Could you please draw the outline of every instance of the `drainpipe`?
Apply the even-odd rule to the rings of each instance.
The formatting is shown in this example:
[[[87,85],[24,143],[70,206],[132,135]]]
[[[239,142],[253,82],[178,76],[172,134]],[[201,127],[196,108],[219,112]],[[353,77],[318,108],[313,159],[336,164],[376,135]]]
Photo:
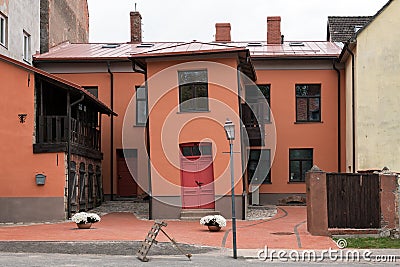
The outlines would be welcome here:
[[[74,102],[70,104],[70,93],[68,90],[67,97],[67,107],[68,105],[67,111],[68,129],[67,150],[67,171],[68,175],[67,190],[68,194],[67,195],[67,214],[69,219],[71,216],[71,211],[70,190],[70,181],[71,177],[70,173],[71,155],[71,137],[72,139],[71,130],[71,121],[72,117],[71,113],[72,107],[76,105],[84,100],[84,94],[81,95],[81,98]]]
[[[110,183],[111,189],[110,187],[111,193],[111,201],[115,199],[113,195],[114,191],[114,184],[113,186],[114,181],[113,176],[114,172],[114,168],[113,163],[114,165],[114,158],[113,160],[114,152],[113,154],[114,148],[114,116],[111,116],[110,126],[111,130],[110,137]],[[111,62],[107,61],[107,70],[110,75],[110,107],[113,112],[114,110],[114,76],[110,68],[110,63]]]
[[[337,109],[338,109],[337,113],[338,121],[338,126],[337,124],[338,130],[338,149],[337,147],[338,154],[338,158],[337,156],[338,162],[338,171],[340,174],[341,170],[341,75],[339,70],[336,66],[336,61],[338,60],[333,60],[333,69],[336,71],[338,80],[338,86],[337,84],[338,90],[337,94],[338,100]]]
[[[243,142],[243,132],[244,126],[242,120],[242,116],[241,95],[241,89],[240,91],[241,86],[240,81],[241,81],[240,77],[241,73],[241,64],[238,64],[237,69],[237,82],[238,90],[237,88],[239,111],[240,123],[239,127],[240,127],[241,148],[241,152],[242,170],[242,185],[243,189],[242,196],[242,220],[246,220],[246,211],[247,207],[246,202],[247,195],[246,186],[246,182],[244,178],[243,179],[243,175],[245,172],[245,163],[247,166],[247,164],[244,160],[244,153],[243,153],[245,148]]]
[[[355,71],[355,56],[353,52],[348,48],[348,44],[346,44],[344,48],[348,51],[351,56],[352,66],[352,79],[351,83],[352,89],[351,87],[352,101],[352,163],[353,165],[352,172],[355,173],[356,162],[355,149],[355,126],[356,128],[355,121],[355,76],[354,78]]]
[[[152,218],[152,189],[151,168],[150,147],[149,122],[148,105],[148,94],[147,76],[147,72],[144,70],[140,70],[136,68],[136,62],[133,58],[132,61],[132,68],[134,72],[136,72],[140,73],[144,75],[145,85],[146,100],[147,102],[146,104],[147,108],[147,113],[146,134],[146,138],[147,142],[146,144],[146,148],[148,155],[148,167],[147,165],[148,171],[148,185],[149,205],[149,212],[148,216],[150,221]]]

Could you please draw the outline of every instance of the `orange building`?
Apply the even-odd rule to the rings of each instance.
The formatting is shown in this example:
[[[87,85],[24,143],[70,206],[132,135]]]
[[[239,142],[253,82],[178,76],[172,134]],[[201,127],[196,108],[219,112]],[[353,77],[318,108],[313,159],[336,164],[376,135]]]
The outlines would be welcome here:
[[[245,217],[246,204],[271,204],[293,200],[301,201],[305,194],[305,173],[315,164],[324,170],[333,172],[344,171],[344,97],[343,66],[336,63],[341,50],[334,42],[288,42],[282,40],[279,17],[269,17],[267,21],[269,30],[266,42],[232,42],[230,36],[230,25],[226,23],[216,24],[216,41],[208,43],[196,42],[159,42],[143,43],[137,34],[140,30],[132,28],[132,43],[122,44],[63,44],[35,58],[36,66],[62,78],[67,79],[98,93],[98,98],[121,116],[103,119],[102,150],[104,154],[103,165],[103,187],[105,196],[111,199],[150,194],[150,218],[182,218],[186,209],[200,209],[215,210],[226,216],[230,217],[230,187],[229,146],[222,126],[227,118],[235,122],[237,135],[234,144],[235,197],[238,217]],[[132,22],[142,17],[134,11],[131,15]],[[132,23],[133,27],[141,23]]]
[[[100,145],[100,136],[101,114],[114,114],[111,110],[78,85],[62,79],[38,69],[4,56],[0,54],[0,82],[3,95],[0,101],[2,115],[0,119],[2,126],[0,133],[2,143],[0,147],[1,177],[2,185],[0,189],[0,222],[24,222],[58,220],[63,220],[71,213],[92,208],[100,204],[102,200],[101,164],[102,156]]]

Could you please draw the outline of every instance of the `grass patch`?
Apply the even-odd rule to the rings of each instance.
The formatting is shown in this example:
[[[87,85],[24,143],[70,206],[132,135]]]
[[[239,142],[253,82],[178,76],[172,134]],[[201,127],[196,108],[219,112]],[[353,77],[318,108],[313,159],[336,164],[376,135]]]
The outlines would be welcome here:
[[[373,238],[375,237],[368,237],[364,238],[344,238],[347,242],[347,248],[369,249],[373,249],[388,248],[396,249],[400,248],[400,239],[394,239],[387,237]],[[341,238],[332,238],[336,241]]]

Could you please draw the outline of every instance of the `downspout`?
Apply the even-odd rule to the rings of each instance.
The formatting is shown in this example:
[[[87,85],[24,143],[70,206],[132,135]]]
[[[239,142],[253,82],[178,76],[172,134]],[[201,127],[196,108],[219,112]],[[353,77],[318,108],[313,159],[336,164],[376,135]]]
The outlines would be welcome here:
[[[110,135],[110,187],[111,201],[114,200],[114,184],[113,186],[114,181],[113,177],[114,171],[114,152],[113,154],[114,148],[114,116],[111,116],[110,126],[111,130]],[[110,68],[110,63],[111,62],[107,61],[107,70],[110,75],[110,107],[113,112],[114,110],[114,76]]]
[[[67,107],[68,105],[67,111],[68,129],[67,150],[67,171],[68,175],[67,190],[68,194],[67,201],[67,214],[69,219],[71,217],[71,213],[70,188],[70,181],[71,177],[70,173],[71,157],[71,137],[72,139],[71,130],[71,124],[72,114],[71,116],[72,107],[76,105],[84,100],[84,94],[81,95],[81,98],[74,102],[70,104],[70,93],[68,90],[67,95]]]
[[[348,48],[348,44],[346,44],[345,47],[347,51],[351,55],[352,67],[352,79],[351,83],[352,89],[351,87],[352,101],[352,163],[353,167],[352,168],[352,172],[355,173],[356,162],[355,149],[355,101],[355,76],[354,78],[355,70],[355,56],[353,52]]]
[[[239,113],[240,123],[239,128],[240,126],[241,154],[242,170],[242,174],[244,174],[245,172],[245,164],[248,165],[244,161],[244,152],[245,150],[243,142],[243,131],[244,127],[242,119],[242,115],[241,94],[241,89],[240,91],[241,85],[240,80],[241,70],[241,64],[238,64],[237,69],[237,82],[238,90],[237,88],[238,97]],[[246,182],[242,175],[242,185],[243,189],[242,196],[242,220],[246,220],[246,211],[247,207],[246,202],[247,195],[246,186]]]
[[[134,72],[136,72],[140,73],[144,75],[145,82],[146,104],[147,112],[146,135],[146,139],[147,143],[146,144],[146,148],[148,155],[148,167],[147,165],[148,171],[148,185],[149,205],[149,212],[148,216],[150,221],[152,218],[152,190],[151,169],[151,165],[150,148],[150,144],[149,125],[148,104],[148,95],[147,76],[147,72],[144,70],[140,70],[136,68],[136,62],[133,58],[132,61],[132,68]]]
[[[338,111],[337,112],[338,122],[337,128],[338,126],[338,149],[337,147],[338,155],[337,159],[338,161],[338,171],[340,174],[341,170],[341,76],[340,71],[336,66],[337,59],[333,60],[333,68],[336,72],[337,73],[338,83],[337,87],[338,91],[337,93],[338,101],[337,107]]]

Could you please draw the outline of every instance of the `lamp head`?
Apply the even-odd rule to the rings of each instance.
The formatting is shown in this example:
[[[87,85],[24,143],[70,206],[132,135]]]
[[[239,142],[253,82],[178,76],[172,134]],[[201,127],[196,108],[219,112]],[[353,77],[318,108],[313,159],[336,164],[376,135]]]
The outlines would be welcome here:
[[[227,119],[225,123],[224,127],[226,134],[228,140],[234,140],[235,138],[235,126],[231,120]]]

